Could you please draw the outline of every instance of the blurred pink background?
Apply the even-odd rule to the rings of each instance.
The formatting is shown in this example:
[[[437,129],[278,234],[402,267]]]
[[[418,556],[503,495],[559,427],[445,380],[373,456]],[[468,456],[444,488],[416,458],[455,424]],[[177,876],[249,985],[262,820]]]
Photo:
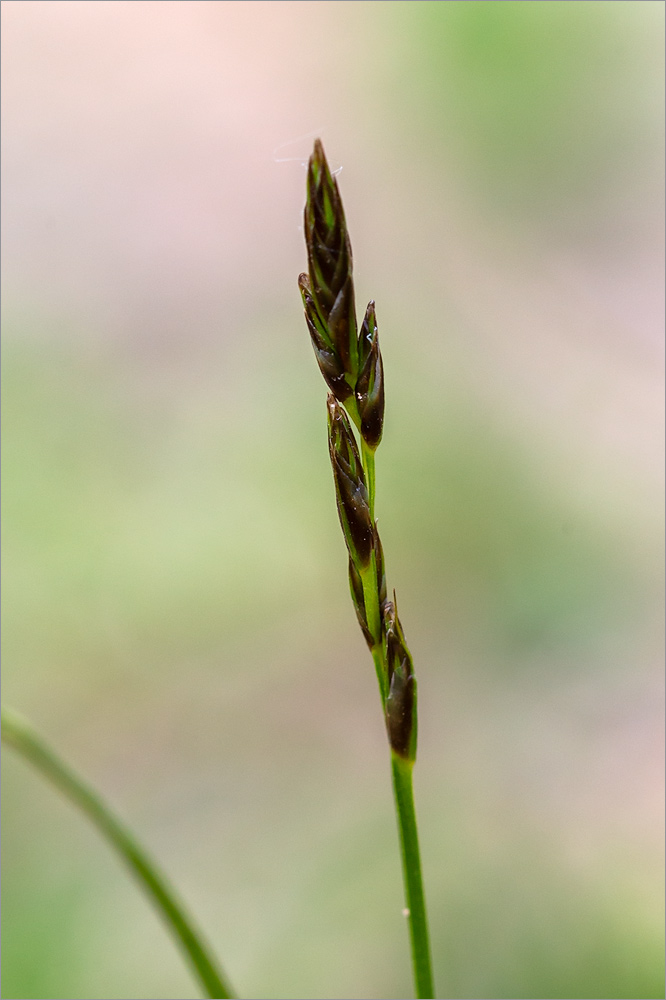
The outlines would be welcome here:
[[[318,134],[339,179],[354,249],[357,301],[376,299],[387,383],[387,426],[378,459],[378,511],[391,588],[395,585],[420,684],[420,748],[416,781],[439,995],[451,997],[663,997],[663,3],[185,2],[4,2],[2,8],[4,435],[4,693],[105,794],[157,855],[200,920],[242,997],[401,997],[411,989],[385,740],[370,661],[351,608],[325,444],[324,388],[309,346],[295,279],[306,264],[301,224],[307,157]],[[195,987],[157,919],[87,825],[9,753],[5,757],[5,997],[194,997]]]

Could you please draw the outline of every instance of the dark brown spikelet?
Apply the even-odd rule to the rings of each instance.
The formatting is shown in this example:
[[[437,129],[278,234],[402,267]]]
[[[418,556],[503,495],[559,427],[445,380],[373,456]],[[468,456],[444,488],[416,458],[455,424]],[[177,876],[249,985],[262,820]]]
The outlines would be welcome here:
[[[387,600],[384,607],[384,621],[389,687],[389,692],[386,704],[386,720],[388,735],[392,750],[404,759],[414,761],[416,754],[417,722],[416,701],[416,682],[411,655],[407,647],[395,604]]]
[[[304,231],[308,257],[310,292],[317,312],[326,330],[329,344],[336,354],[342,371],[349,375],[349,386],[353,389],[358,373],[358,352],[351,247],[342,202],[336,181],[329,169],[321,142],[316,139],[313,153],[309,160],[307,180],[307,196],[304,217]]]
[[[349,554],[359,572],[369,565],[373,545],[373,527],[370,516],[369,499],[361,460],[348,417],[333,395],[329,394],[327,401],[329,450],[335,484],[338,513]]]
[[[327,328],[319,314],[311,292],[310,280],[308,274],[302,273],[299,277],[299,283],[305,311],[306,320],[316,358],[323,376],[329,388],[341,403],[352,395],[352,390],[345,376],[345,372],[335,346],[331,342]]]
[[[361,420],[361,433],[366,444],[373,450],[378,446],[382,436],[384,413],[384,383],[383,364],[378,339],[378,331],[374,300],[368,305],[359,336],[359,375],[356,383],[355,394]]]

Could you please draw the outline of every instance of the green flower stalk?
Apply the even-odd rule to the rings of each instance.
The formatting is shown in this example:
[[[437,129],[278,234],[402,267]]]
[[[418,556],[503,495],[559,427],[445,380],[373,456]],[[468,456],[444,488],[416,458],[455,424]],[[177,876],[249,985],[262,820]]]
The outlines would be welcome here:
[[[374,515],[375,489],[375,452],[382,438],[384,415],[384,375],[374,300],[369,303],[359,331],[355,313],[351,245],[337,182],[329,170],[321,142],[317,139],[308,166],[304,228],[309,270],[299,276],[306,321],[319,367],[328,387],[328,441],[339,517],[349,556],[350,590],[358,621],[375,663],[391,755],[393,784],[400,839],[416,994],[417,998],[434,998],[429,941],[412,785],[412,771],[416,756],[417,724],[416,682],[413,663],[397,612],[395,595],[388,601],[383,552]],[[352,425],[358,430],[360,446],[356,441]]]

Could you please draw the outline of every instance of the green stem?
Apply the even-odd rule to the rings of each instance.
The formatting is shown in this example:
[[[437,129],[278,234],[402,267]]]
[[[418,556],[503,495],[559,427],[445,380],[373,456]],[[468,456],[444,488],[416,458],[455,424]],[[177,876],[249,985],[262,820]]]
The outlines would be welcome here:
[[[377,571],[375,557],[373,552],[369,568],[361,575],[363,584],[365,608],[369,627],[373,636],[379,635],[381,630],[381,612],[377,590]],[[371,521],[374,523],[375,483],[375,462],[374,451],[369,449],[361,435],[361,456],[366,484],[368,492]],[[382,644],[380,643],[371,650],[378,680],[382,703],[384,707],[388,694],[388,676]]]
[[[96,792],[62,761],[22,718],[2,708],[2,740],[13,748],[32,764],[77,806],[83,811],[117,852],[151,899],[187,957],[202,986],[206,997],[225,1000],[234,996],[202,938],[164,877],[146,852],[136,841],[133,835],[112,813]]]
[[[388,695],[388,689],[387,674],[384,654],[381,646],[374,646],[371,651],[376,672],[379,686],[382,705],[385,706]]]
[[[407,907],[416,995],[419,1000],[431,1000],[435,996],[430,953],[428,927],[422,879],[417,827],[414,805],[412,779],[413,762],[404,759],[392,752],[392,776],[401,846],[406,902]]]
[[[407,913],[409,926],[413,970],[417,1000],[433,1000],[434,989],[427,917],[426,913],[412,781],[413,760],[406,760],[391,750],[393,785],[400,840]],[[361,437],[361,456],[368,493],[371,519],[374,524],[375,482],[375,454]],[[363,575],[364,593],[368,623],[381,613],[378,605],[375,562],[373,554],[370,571]],[[388,668],[384,645],[380,644],[372,649],[383,704],[385,708],[388,695]]]

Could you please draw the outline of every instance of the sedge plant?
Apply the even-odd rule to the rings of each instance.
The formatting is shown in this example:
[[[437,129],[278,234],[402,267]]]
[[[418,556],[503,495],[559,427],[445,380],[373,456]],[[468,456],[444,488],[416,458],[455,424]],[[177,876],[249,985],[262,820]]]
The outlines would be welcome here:
[[[329,453],[333,471],[337,508],[349,559],[350,592],[358,620],[374,662],[390,750],[392,777],[400,841],[416,997],[435,997],[412,780],[417,738],[417,693],[413,662],[398,615],[395,590],[391,601],[387,596],[383,551],[375,518],[375,454],[382,437],[384,417],[384,376],[374,300],[369,303],[359,330],[356,316],[351,245],[338,185],[329,168],[320,139],[316,141],[308,166],[304,229],[309,271],[299,276],[306,321],[319,367],[329,390],[327,401]]]

